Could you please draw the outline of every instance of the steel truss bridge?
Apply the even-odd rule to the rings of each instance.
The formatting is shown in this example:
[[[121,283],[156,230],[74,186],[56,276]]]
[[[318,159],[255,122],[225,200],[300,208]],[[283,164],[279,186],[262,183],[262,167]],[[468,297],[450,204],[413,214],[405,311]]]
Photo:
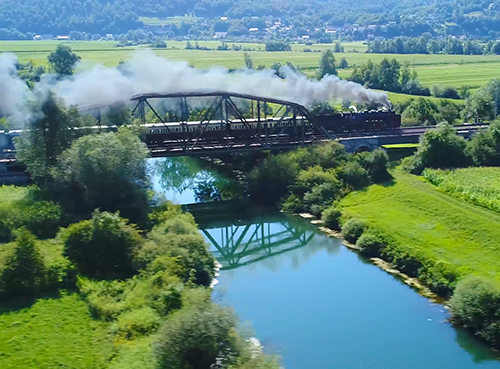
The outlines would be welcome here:
[[[133,114],[140,119],[145,129],[145,141],[151,151],[153,157],[184,155],[197,155],[212,153],[293,148],[320,140],[333,138],[322,126],[315,124],[308,110],[303,105],[283,100],[238,93],[218,92],[191,92],[171,94],[150,93],[134,95],[131,99],[133,106]],[[178,114],[174,117],[176,122],[168,121],[164,112],[165,107],[175,107]],[[194,106],[197,111],[195,119],[191,110]],[[196,109],[196,105],[204,108]]]

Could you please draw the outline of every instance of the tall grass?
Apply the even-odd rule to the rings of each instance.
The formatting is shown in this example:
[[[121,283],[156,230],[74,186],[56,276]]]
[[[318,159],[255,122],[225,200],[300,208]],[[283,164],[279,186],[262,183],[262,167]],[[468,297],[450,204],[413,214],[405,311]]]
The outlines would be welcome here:
[[[437,170],[427,169],[422,173],[426,179],[440,190],[455,197],[465,200],[472,203],[495,211],[500,212],[500,168],[480,167],[482,168],[469,168],[450,170]]]

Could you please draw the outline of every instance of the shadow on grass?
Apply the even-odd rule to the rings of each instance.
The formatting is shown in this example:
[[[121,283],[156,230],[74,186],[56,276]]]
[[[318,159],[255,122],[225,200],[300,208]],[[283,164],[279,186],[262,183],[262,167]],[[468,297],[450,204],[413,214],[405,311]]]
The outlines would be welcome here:
[[[46,299],[44,300],[53,299],[59,299],[61,296],[61,291],[53,291],[49,293],[40,294],[36,296],[24,297],[10,297],[12,298],[2,296],[2,302],[0,304],[0,315],[8,313],[15,312],[25,309],[30,308],[33,304],[39,300]],[[3,301],[8,299],[8,301]]]

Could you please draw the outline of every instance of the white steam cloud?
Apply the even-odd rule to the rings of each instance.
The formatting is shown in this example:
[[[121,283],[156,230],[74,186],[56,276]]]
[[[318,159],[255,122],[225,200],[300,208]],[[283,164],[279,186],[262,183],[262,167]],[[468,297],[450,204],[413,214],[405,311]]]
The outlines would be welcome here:
[[[333,76],[327,76],[320,81],[310,80],[306,77],[295,73],[287,67],[282,68],[286,79],[280,79],[271,70],[257,71],[244,70],[231,73],[225,68],[214,68],[207,70],[201,70],[190,67],[187,62],[174,62],[157,56],[150,50],[135,52],[130,61],[121,68],[107,68],[99,65],[87,70],[80,71],[70,78],[54,82],[53,78],[45,78],[37,86],[37,95],[43,95],[43,91],[51,90],[68,105],[109,104],[118,101],[127,101],[133,94],[150,92],[169,93],[200,91],[220,91],[249,94],[292,101],[306,106],[312,103],[333,100],[338,102],[347,101],[359,103],[368,102],[389,108],[390,104],[386,94],[370,90],[356,83],[345,81]],[[15,76],[15,56],[3,53],[0,57],[0,114],[10,116],[19,115],[30,92],[22,81]]]
[[[12,54],[0,54],[0,116],[8,116],[14,123],[24,121],[23,113],[25,109],[24,105],[31,92],[26,84],[21,79],[17,77],[16,62],[17,64],[17,57]]]

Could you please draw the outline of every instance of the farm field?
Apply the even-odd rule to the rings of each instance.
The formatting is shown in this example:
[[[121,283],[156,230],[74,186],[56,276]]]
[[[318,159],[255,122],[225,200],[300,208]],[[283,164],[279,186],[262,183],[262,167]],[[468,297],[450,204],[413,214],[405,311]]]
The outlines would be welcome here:
[[[389,235],[396,243],[398,249],[411,255],[417,255],[419,260],[430,260],[447,264],[460,275],[474,274],[486,277],[500,284],[500,260],[497,256],[499,251],[498,240],[500,236],[500,214],[452,197],[440,191],[422,178],[402,173],[397,170],[393,173],[394,179],[392,183],[372,186],[365,190],[351,193],[340,202],[343,215],[361,220],[370,227]]]
[[[385,58],[397,58],[402,64],[406,62],[415,67],[419,75],[420,82],[425,86],[430,87],[435,84],[447,87],[459,87],[463,85],[470,85],[474,88],[478,88],[486,83],[490,78],[500,77],[500,56],[494,55],[413,55],[367,54],[361,51],[366,50],[366,45],[359,43],[343,43],[346,50],[356,49],[361,52],[351,53],[337,53],[335,57],[339,60],[344,57],[351,66],[363,64],[369,60],[377,62]],[[182,41],[168,41],[168,49],[156,49],[155,54],[176,61],[186,61],[198,68],[206,68],[216,66],[221,66],[231,69],[236,69],[244,66],[243,57],[243,51],[191,50],[184,49],[186,43]],[[255,65],[264,65],[268,67],[275,62],[284,62],[289,61],[303,68],[307,75],[314,75],[321,54],[317,52],[301,52],[305,48],[321,51],[332,46],[323,44],[308,46],[301,44],[293,44],[291,52],[264,52],[265,44],[243,43],[237,44],[254,50],[249,52]],[[100,64],[111,66],[117,65],[120,61],[129,59],[136,49],[141,49],[146,47],[116,47],[116,41],[73,41],[67,43],[82,57],[82,61],[87,65]],[[56,41],[1,41],[0,46],[0,51],[7,51],[16,53],[22,63],[31,60],[36,64],[46,65],[46,57],[60,43]],[[220,45],[220,41],[200,41],[198,45],[215,48]],[[345,78],[350,75],[351,70],[340,70],[340,76]],[[228,42],[229,47],[233,44]]]
[[[63,292],[62,297],[38,299],[32,306],[19,308],[9,305],[0,305],[0,368],[47,368],[100,369],[107,366],[113,351],[113,345],[107,334],[107,327],[104,323],[92,319],[87,304],[76,294]]]
[[[492,167],[482,167],[478,168],[469,168],[450,170],[436,170],[426,169],[423,176],[440,190],[455,197],[465,200],[472,203],[495,211],[500,212],[500,168]]]

